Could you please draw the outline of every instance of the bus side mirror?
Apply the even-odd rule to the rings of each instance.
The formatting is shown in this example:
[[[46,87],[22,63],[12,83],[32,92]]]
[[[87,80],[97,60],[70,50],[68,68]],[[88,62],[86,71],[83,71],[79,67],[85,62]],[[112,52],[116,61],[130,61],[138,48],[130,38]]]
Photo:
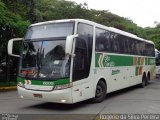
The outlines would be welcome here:
[[[72,51],[73,47],[74,38],[78,37],[78,34],[74,35],[67,36],[66,40],[65,49],[65,53],[71,55],[73,55]]]
[[[16,38],[9,40],[8,45],[8,53],[10,56],[19,57],[20,57],[20,55],[16,55],[12,53],[13,49],[13,42],[16,41],[22,41],[24,39],[22,38]]]

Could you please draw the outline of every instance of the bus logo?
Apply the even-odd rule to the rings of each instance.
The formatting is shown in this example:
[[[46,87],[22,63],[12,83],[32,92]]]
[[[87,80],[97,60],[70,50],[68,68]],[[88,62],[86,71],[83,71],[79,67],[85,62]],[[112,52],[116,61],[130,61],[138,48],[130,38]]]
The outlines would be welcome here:
[[[112,75],[119,74],[120,72],[120,70],[112,70]]]

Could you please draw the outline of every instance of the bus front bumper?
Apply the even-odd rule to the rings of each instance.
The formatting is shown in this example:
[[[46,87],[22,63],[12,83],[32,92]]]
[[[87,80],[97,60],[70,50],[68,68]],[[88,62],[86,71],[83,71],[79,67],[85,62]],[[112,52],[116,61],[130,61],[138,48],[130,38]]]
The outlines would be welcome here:
[[[71,88],[61,90],[47,91],[36,91],[30,90],[17,86],[17,89],[19,94],[21,98],[28,99],[38,100],[42,101],[51,102],[60,103],[64,103],[68,104],[73,103],[72,98],[71,92]]]

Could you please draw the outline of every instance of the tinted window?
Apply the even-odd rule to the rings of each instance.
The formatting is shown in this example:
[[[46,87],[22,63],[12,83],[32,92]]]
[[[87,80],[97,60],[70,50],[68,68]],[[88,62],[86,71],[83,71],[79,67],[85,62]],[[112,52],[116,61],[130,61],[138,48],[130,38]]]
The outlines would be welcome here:
[[[112,32],[103,29],[97,28],[96,29],[96,51],[99,52],[106,52],[117,53],[124,54],[137,55],[150,56],[154,56],[154,45],[141,41],[125,36]]]
[[[104,30],[100,29],[96,29],[96,51],[101,52],[103,52],[107,50],[110,50],[109,34],[110,33],[108,33]]]
[[[92,54],[93,38],[93,26],[88,25],[83,23],[79,23],[78,25],[77,32],[79,36],[78,37],[76,40],[75,51],[76,56],[74,57],[73,68],[73,81],[79,80],[85,78],[87,78],[89,75],[91,63]]]
[[[96,28],[96,51],[99,52],[119,52],[119,43],[118,34],[108,31],[102,29]]]
[[[124,36],[120,35],[118,35],[119,47],[119,53],[123,53],[121,54],[126,53],[127,53],[127,51],[128,47],[126,42]]]
[[[149,56],[153,56],[154,58],[155,54],[154,49],[154,45],[152,44],[146,43],[145,46],[146,55]]]
[[[124,46],[124,53],[129,54],[129,41],[127,37],[123,36]]]
[[[114,33],[111,33],[110,40],[111,38],[112,44],[112,52],[117,53],[119,53],[119,43],[118,34]]]
[[[145,43],[141,41],[139,43],[140,51],[140,55],[145,55]]]

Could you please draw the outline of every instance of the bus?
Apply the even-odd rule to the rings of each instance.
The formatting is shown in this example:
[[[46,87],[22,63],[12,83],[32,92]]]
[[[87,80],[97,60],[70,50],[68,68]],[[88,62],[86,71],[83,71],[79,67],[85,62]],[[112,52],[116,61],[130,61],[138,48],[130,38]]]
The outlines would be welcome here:
[[[159,77],[160,75],[160,52],[156,49],[155,48],[155,52],[156,62],[156,77]]]
[[[57,20],[44,22],[33,24],[29,27],[27,32],[24,38],[19,38],[11,39],[8,43],[8,54],[12,56],[19,57],[20,60],[19,65],[19,72],[17,78],[18,83],[17,86],[18,92],[21,98],[25,98],[50,102],[70,104],[75,103],[89,99],[96,103],[102,102],[105,98],[107,93],[115,91],[132,86],[137,85],[144,87],[148,84],[149,80],[153,80],[155,77],[155,50],[153,42],[140,38],[134,35],[115,28],[109,27],[90,21],[82,19],[66,19],[64,20]],[[14,42],[21,40],[23,44],[21,55],[15,55],[12,50]]]

